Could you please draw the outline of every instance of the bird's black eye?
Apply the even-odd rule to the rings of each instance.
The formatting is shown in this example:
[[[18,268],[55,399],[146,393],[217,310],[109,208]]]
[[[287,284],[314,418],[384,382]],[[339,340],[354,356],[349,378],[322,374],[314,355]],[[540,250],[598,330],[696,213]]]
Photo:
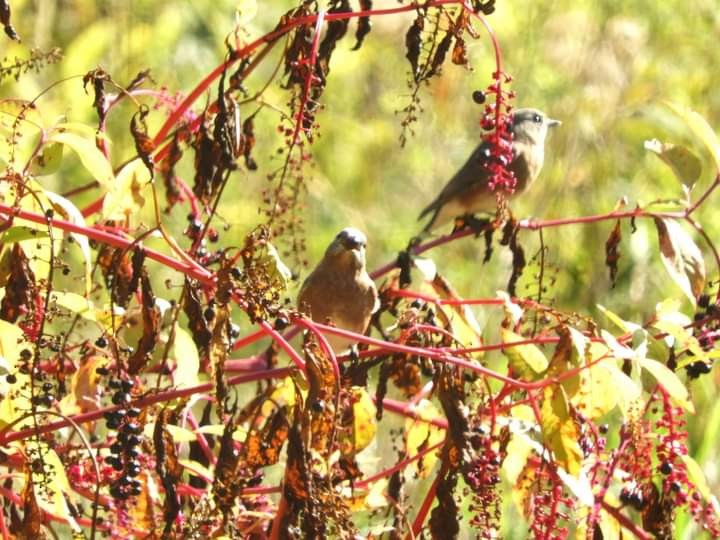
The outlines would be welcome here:
[[[537,114],[536,113],[533,117],[533,121],[536,123],[542,123],[543,119],[541,115]]]

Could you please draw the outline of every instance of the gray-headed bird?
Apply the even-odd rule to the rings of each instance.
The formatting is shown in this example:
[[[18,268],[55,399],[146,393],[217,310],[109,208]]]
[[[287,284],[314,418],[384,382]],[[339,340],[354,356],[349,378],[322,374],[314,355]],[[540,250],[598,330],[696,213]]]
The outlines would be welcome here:
[[[419,220],[431,213],[433,215],[422,231],[427,233],[459,216],[481,212],[496,212],[496,195],[489,187],[490,173],[486,165],[491,156],[489,143],[483,142],[474,151],[462,168],[453,176],[433,202],[420,213]],[[509,168],[514,174],[516,181],[515,194],[525,191],[534,181],[539,174],[544,162],[544,144],[549,128],[559,125],[560,121],[548,118],[542,111],[530,108],[516,109],[512,114],[513,158]]]
[[[366,271],[365,252],[367,240],[362,232],[354,228],[346,228],[340,231],[328,247],[323,258],[304,282],[298,295],[297,304],[299,309],[310,316],[315,322],[324,323],[329,319],[339,328],[361,334],[367,329],[372,315],[380,306],[376,286]],[[344,350],[353,344],[353,340],[326,334],[326,338],[336,353]]]

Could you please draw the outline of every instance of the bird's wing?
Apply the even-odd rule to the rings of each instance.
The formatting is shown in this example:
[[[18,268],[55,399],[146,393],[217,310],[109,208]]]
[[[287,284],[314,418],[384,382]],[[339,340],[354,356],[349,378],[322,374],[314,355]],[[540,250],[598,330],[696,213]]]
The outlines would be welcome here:
[[[462,193],[472,186],[478,183],[486,180],[488,174],[484,165],[487,153],[489,147],[489,143],[483,141],[474,151],[462,167],[448,182],[435,200],[422,211],[418,218],[419,220],[431,212],[439,210],[442,206]]]

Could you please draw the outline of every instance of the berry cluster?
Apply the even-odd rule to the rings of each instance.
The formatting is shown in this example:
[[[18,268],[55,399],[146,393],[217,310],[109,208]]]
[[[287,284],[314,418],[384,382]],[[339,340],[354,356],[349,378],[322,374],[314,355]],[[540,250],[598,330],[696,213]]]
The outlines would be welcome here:
[[[480,123],[482,129],[488,132],[483,135],[483,139],[488,145],[484,163],[490,173],[491,178],[489,184],[490,189],[494,191],[498,189],[509,194],[513,194],[516,184],[516,179],[513,172],[508,169],[513,159],[512,143],[513,139],[512,128],[512,107],[508,102],[515,97],[515,92],[503,90],[502,83],[511,83],[512,77],[500,71],[494,71],[493,76],[494,82],[489,85],[485,92],[477,91],[473,93],[473,98],[476,103],[481,104],[485,103],[489,94],[495,96],[495,104],[485,104],[483,116]]]
[[[707,351],[712,349],[716,340],[720,335],[720,304],[712,303],[708,295],[701,295],[698,299],[698,311],[695,315],[694,335],[703,349]],[[688,378],[694,379],[711,372],[712,364],[702,360],[698,360],[689,364],[685,367]]]
[[[473,491],[473,500],[469,508],[473,515],[471,522],[472,526],[480,533],[480,538],[491,538],[499,529],[501,514],[500,496],[498,490],[498,486],[500,482],[500,469],[506,452],[499,449],[496,438],[491,436],[482,426],[477,426],[468,440],[475,454],[464,472],[464,478],[468,486]]]
[[[140,413],[140,409],[128,406],[132,399],[130,394],[135,384],[130,380],[123,380],[111,379],[108,384],[114,391],[111,401],[120,408],[105,413],[106,426],[110,430],[117,430],[116,440],[110,447],[110,456],[106,458],[105,462],[122,475],[111,485],[110,492],[115,499],[123,500],[140,494],[142,490],[142,484],[136,477],[141,473],[142,468],[138,459],[140,455],[139,447],[142,441],[142,425],[136,421]]]

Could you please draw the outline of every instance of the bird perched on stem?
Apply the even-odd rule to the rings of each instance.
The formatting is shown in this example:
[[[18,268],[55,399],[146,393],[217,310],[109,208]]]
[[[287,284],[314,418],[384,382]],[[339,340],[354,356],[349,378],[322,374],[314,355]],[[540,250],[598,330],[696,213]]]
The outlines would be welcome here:
[[[497,205],[495,193],[490,187],[491,173],[487,165],[494,158],[490,143],[484,140],[474,151],[462,168],[453,176],[433,202],[422,211],[418,220],[432,213],[431,219],[423,229],[423,233],[428,233],[443,224],[458,216],[472,214],[478,212],[494,212]],[[515,194],[525,191],[534,181],[540,173],[544,160],[544,144],[549,128],[559,125],[560,121],[548,118],[542,111],[530,108],[516,109],[512,114],[512,124],[510,130],[513,136],[512,146],[513,158],[508,168],[513,173],[516,180]]]
[[[374,283],[366,271],[365,250],[367,241],[365,235],[360,231],[351,227],[341,230],[328,247],[323,258],[304,282],[298,295],[297,304],[300,310],[309,315],[315,322],[324,323],[329,319],[339,328],[361,334],[366,330],[372,315],[379,307],[378,293]],[[336,353],[347,349],[354,341],[338,336],[326,335],[327,340]]]

